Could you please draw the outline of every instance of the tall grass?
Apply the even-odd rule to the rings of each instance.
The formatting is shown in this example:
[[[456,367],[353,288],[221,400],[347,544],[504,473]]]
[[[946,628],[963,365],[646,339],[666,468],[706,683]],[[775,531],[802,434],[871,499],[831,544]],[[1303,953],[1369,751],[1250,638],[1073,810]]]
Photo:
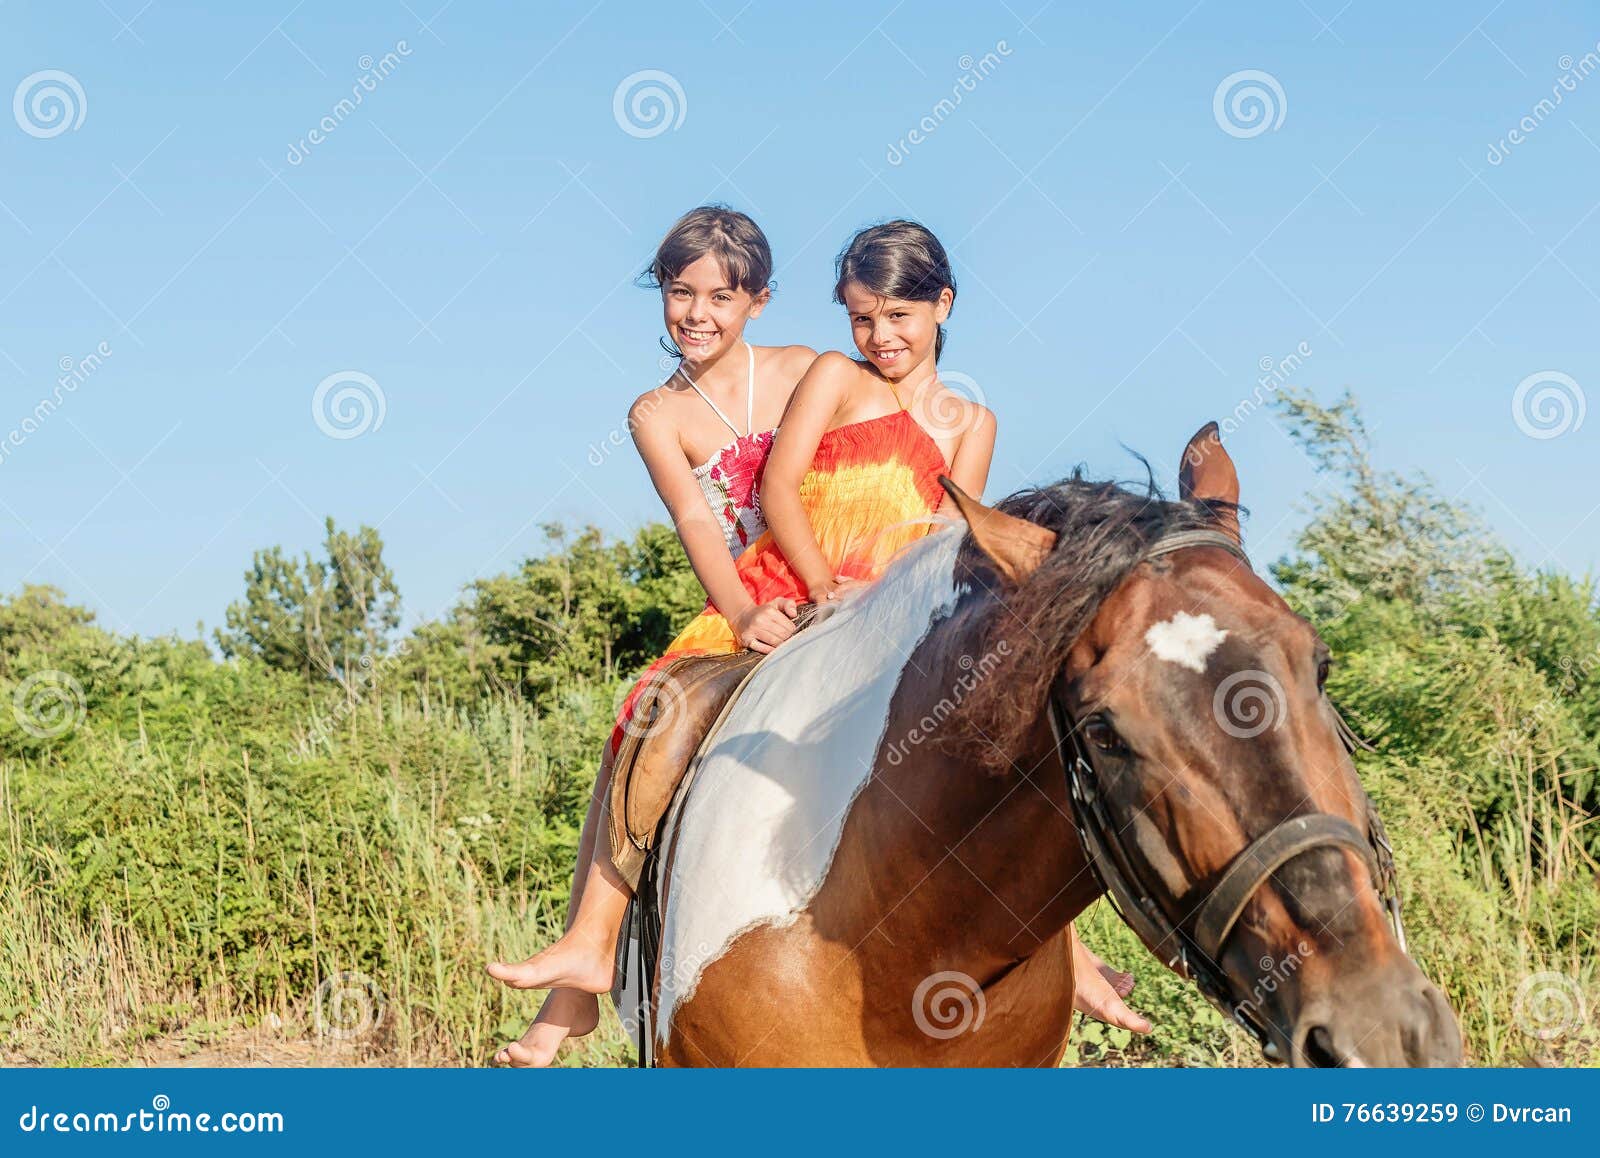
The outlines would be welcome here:
[[[60,749],[0,760],[0,882],[9,916],[0,926],[0,1028],[9,1060],[57,1064],[115,1064],[182,1055],[247,1031],[312,1047],[315,1058],[395,1064],[479,1064],[526,1027],[537,997],[507,990],[482,972],[486,960],[525,956],[558,932],[591,762],[609,720],[611,688],[573,689],[562,712],[544,718],[510,695],[446,707],[401,694],[348,717],[325,749],[301,758],[289,742],[291,713],[256,721],[255,735],[178,734],[151,717],[106,710],[126,731],[90,719]],[[1535,767],[1537,741],[1514,728],[1502,750],[1517,807],[1484,828],[1471,807],[1469,778],[1442,763],[1366,758],[1362,771],[1388,820],[1402,873],[1412,952],[1457,1008],[1473,1063],[1596,1065],[1600,1047],[1588,1026],[1540,1038],[1540,997],[1518,999],[1519,987],[1543,972],[1571,978],[1594,1010],[1597,906],[1593,863],[1579,837],[1588,820],[1563,791],[1561,779]],[[1160,968],[1102,902],[1080,920],[1080,933],[1099,954],[1140,976],[1133,1002],[1156,1022],[1153,1035],[1137,1039],[1080,1021],[1073,1060],[1105,1064],[1256,1064],[1252,1045],[1186,985]],[[630,1056],[620,1028],[612,1018],[565,1057],[567,1064],[620,1064]],[[286,740],[274,748],[258,733],[276,731]]]
[[[183,743],[142,730],[130,739],[88,724],[49,758],[0,761],[1,882],[8,912],[0,939],[0,1030],[11,1060],[94,1065],[134,1060],[259,1026],[347,1057],[354,1048],[393,1064],[477,1064],[524,1029],[532,1011],[530,995],[512,993],[483,973],[485,961],[530,953],[558,930],[576,844],[575,802],[587,797],[582,768],[603,737],[611,700],[609,689],[575,690],[560,721],[541,718],[511,696],[443,710],[397,695],[377,711],[352,714],[329,750],[301,759],[287,743],[273,750],[208,735]],[[612,1023],[579,1057],[610,1061],[622,1057],[621,1031]]]

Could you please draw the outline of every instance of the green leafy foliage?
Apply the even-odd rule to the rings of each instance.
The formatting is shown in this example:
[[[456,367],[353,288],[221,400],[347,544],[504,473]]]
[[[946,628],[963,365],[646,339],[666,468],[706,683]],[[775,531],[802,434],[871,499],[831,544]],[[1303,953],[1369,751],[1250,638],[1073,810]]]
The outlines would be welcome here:
[[[589,527],[571,537],[561,526],[545,526],[549,550],[543,556],[527,560],[516,574],[476,582],[469,614],[504,665],[510,682],[536,703],[545,703],[563,686],[582,679],[608,679],[647,666],[704,604],[704,595],[690,570],[681,544],[670,528],[658,525],[643,529],[629,542],[607,543],[597,528]]]
[[[246,576],[245,598],[226,609],[227,629],[215,632],[216,642],[226,657],[249,655],[278,670],[298,673],[308,681],[330,676],[351,692],[359,680],[359,673],[385,652],[390,635],[400,623],[399,598],[391,571],[382,561],[382,542],[375,529],[363,526],[354,534],[338,530],[331,516],[326,519],[325,560],[318,561],[307,553],[303,561],[287,557],[279,546],[257,552]]]

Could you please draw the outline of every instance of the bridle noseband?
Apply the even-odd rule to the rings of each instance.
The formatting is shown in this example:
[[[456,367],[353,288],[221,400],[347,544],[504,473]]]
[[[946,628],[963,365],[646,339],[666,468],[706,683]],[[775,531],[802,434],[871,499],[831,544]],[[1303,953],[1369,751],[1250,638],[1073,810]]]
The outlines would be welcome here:
[[[1047,707],[1057,751],[1065,771],[1074,826],[1095,877],[1120,916],[1168,967],[1195,982],[1201,993],[1253,1035],[1270,1058],[1276,1050],[1250,999],[1239,994],[1219,964],[1224,946],[1246,904],[1276,870],[1297,855],[1318,847],[1347,847],[1364,856],[1403,953],[1406,947],[1392,850],[1370,797],[1366,797],[1367,833],[1335,814],[1317,813],[1286,818],[1236,855],[1190,917],[1174,925],[1156,900],[1142,865],[1133,859],[1121,838],[1123,827],[1110,816],[1084,736],[1052,688]],[[1160,537],[1143,555],[1141,562],[1191,547],[1219,547],[1249,565],[1248,558],[1235,538],[1214,529],[1191,529]],[[1330,703],[1341,740],[1349,751],[1368,746],[1358,739]]]

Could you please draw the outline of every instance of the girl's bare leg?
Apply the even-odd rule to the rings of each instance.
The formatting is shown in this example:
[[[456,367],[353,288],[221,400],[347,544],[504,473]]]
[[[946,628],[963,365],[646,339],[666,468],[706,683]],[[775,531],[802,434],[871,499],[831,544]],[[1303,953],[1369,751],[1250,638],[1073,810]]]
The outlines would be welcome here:
[[[553,947],[521,964],[490,963],[488,973],[516,988],[548,988],[557,983],[539,980],[540,962],[570,937],[582,914],[589,927],[610,920],[610,949],[606,950],[604,979],[591,967],[587,977],[589,984],[604,983],[598,988],[554,987],[522,1038],[495,1053],[495,1063],[516,1066],[547,1066],[566,1037],[589,1034],[598,1024],[598,1000],[595,994],[609,990],[616,937],[630,895],[605,855],[600,831],[606,795],[610,784],[613,752],[607,743],[582,832],[567,920],[567,934]],[[585,912],[585,898],[593,896],[600,904],[590,903]]]
[[[620,928],[631,893],[611,862],[604,834],[598,832],[601,808],[598,794],[591,806],[580,851],[583,881],[575,882],[573,903],[566,932],[557,942],[519,964],[493,963],[488,966],[488,973],[516,989],[577,989],[590,994],[608,993],[613,983],[615,950]]]

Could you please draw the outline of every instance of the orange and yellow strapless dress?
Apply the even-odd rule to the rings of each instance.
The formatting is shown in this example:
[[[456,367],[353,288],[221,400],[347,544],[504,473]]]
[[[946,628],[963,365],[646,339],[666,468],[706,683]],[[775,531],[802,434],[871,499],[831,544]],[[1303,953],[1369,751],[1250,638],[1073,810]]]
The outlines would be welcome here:
[[[829,430],[820,438],[812,465],[799,486],[801,502],[822,553],[836,575],[863,580],[875,579],[892,557],[933,528],[926,518],[937,510],[944,493],[937,479],[949,470],[938,446],[907,410],[903,410]],[[615,753],[641,687],[663,664],[685,654],[727,654],[741,649],[730,624],[708,601],[706,609],[676,637],[665,653],[641,677],[625,701],[609,743]],[[745,588],[758,604],[781,596],[804,601],[809,592],[783,556],[769,529],[762,532],[734,561]]]

